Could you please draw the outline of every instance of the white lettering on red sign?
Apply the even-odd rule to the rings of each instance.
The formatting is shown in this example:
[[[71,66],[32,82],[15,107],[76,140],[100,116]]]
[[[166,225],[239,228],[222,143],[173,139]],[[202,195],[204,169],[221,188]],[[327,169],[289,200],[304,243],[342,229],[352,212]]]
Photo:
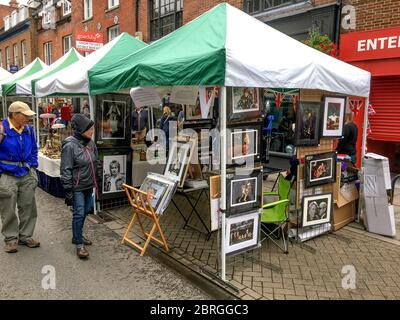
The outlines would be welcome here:
[[[384,37],[369,39],[358,40],[357,45],[357,51],[360,52],[370,51],[377,50],[393,49],[400,48],[400,36],[392,36],[388,37]]]

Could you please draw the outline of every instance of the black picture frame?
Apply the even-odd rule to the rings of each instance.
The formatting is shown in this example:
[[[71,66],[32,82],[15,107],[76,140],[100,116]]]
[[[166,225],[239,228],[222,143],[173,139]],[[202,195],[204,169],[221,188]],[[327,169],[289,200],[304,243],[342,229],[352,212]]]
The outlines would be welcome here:
[[[260,161],[262,152],[261,147],[261,125],[245,125],[239,125],[229,126],[226,133],[227,135],[227,166],[235,166],[247,164],[251,164],[251,160],[255,163]]]
[[[102,95],[98,95],[95,100],[96,108],[95,118],[96,122],[95,141],[98,148],[129,147],[131,143],[131,127],[132,101],[129,94],[104,94]]]
[[[203,119],[201,113],[200,96],[200,89],[199,94],[196,100],[196,105],[183,105],[185,123],[188,123],[189,125],[196,124],[203,124],[212,123],[215,116],[215,109],[217,108],[218,104],[215,103],[219,101],[216,96],[210,106],[208,117]],[[205,98],[206,104],[211,97],[212,93],[216,88],[212,86],[206,86],[205,90],[207,97]]]
[[[321,194],[308,196],[304,196],[302,200],[302,227],[308,227],[315,226],[331,222],[333,206],[333,193],[323,193]],[[322,204],[325,203],[325,205]]]
[[[226,87],[226,95],[227,99],[226,103],[227,113],[227,124],[230,125],[252,122],[258,122],[262,121],[262,104],[263,100],[261,94],[263,90],[259,88],[241,87]],[[246,92],[250,92],[250,99],[245,99],[244,97]],[[242,106],[239,107],[240,101]],[[240,97],[243,96],[243,99]]]
[[[233,170],[227,173],[226,180],[227,189],[226,204],[226,211],[228,216],[253,210],[261,209],[262,203],[262,172],[261,168],[256,168],[252,170],[245,169]],[[247,192],[247,198],[245,193],[245,192]]]
[[[306,188],[332,183],[336,182],[336,168],[337,158],[335,152],[328,152],[326,153],[307,155],[305,157],[305,167],[304,165],[305,174],[304,179]]]
[[[98,178],[99,200],[118,198],[122,197],[126,194],[122,187],[122,183],[130,185],[132,180],[132,150],[127,148],[121,148],[117,149],[98,149],[99,157],[99,166],[101,169],[101,177]],[[118,162],[119,164],[118,176],[112,177],[111,172],[111,166],[115,167],[113,160]]]
[[[319,144],[320,135],[321,113],[321,102],[300,102],[297,108],[296,113],[295,141],[295,146],[314,146]]]

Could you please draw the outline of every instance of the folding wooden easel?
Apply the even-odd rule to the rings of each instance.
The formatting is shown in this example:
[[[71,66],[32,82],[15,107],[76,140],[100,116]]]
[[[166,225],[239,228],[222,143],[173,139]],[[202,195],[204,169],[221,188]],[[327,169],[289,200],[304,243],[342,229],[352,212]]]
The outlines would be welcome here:
[[[152,240],[162,246],[163,246],[166,251],[169,251],[169,249],[162,230],[159,223],[159,219],[155,213],[154,209],[151,205],[151,199],[149,194],[145,192],[128,185],[123,184],[123,188],[124,188],[128,198],[129,202],[133,209],[134,214],[124,235],[122,241],[122,245],[126,242],[133,246],[140,251],[140,256],[143,256],[151,240]],[[146,240],[143,247],[142,247],[127,237],[132,228],[137,220]],[[142,217],[146,217],[153,221],[150,232],[148,233],[145,231],[142,220],[141,221]],[[158,231],[161,238],[160,240],[153,235],[155,231]]]

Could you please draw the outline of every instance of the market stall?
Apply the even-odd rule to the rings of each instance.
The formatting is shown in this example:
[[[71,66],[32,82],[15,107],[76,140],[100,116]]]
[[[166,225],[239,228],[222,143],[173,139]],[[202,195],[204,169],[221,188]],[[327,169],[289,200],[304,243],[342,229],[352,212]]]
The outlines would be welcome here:
[[[93,53],[65,68],[53,72],[49,75],[32,83],[32,90],[37,98],[52,97],[86,97],[80,107],[75,108],[75,112],[82,113],[93,119],[96,125],[95,136],[95,141],[99,151],[100,160],[103,166],[103,180],[100,192],[100,201],[112,201],[116,204],[123,195],[122,186],[108,183],[111,178],[110,166],[118,165],[120,181],[131,183],[132,173],[132,157],[131,140],[130,119],[132,108],[132,102],[128,92],[120,94],[104,94],[96,97],[92,95],[93,85],[88,75],[93,70],[108,68],[112,62],[117,61],[129,54],[143,48],[147,45],[126,33],[122,34]]]
[[[331,114],[323,109],[322,102],[326,102],[328,98],[336,99],[343,95],[369,97],[370,73],[354,67],[315,50],[279,32],[228,4],[220,4],[203,15],[144,49],[115,62],[106,69],[89,71],[89,78],[96,88],[90,91],[93,95],[132,87],[171,86],[171,91],[179,90],[179,86],[195,86],[199,92],[201,88],[218,86],[219,116],[217,127],[220,133],[220,170],[216,173],[221,175],[220,210],[221,227],[220,243],[221,265],[220,277],[225,280],[225,258],[231,254],[245,251],[259,246],[261,204],[259,190],[253,200],[242,207],[233,201],[232,192],[236,192],[233,188],[240,179],[231,173],[233,158],[240,157],[234,152],[225,152],[234,149],[236,139],[226,130],[233,129],[255,145],[260,137],[259,112],[261,107],[259,90],[274,88],[299,90],[297,114],[308,115],[314,126],[311,132],[306,118],[296,117],[296,152],[299,162],[305,162],[307,157],[332,152],[334,137],[327,131],[320,137],[319,128],[324,126],[323,119],[328,119]],[[297,235],[317,224],[321,226],[319,230],[331,231],[330,216],[326,214],[332,207],[333,180],[326,182],[327,193],[317,185],[311,191],[316,199],[301,198],[303,204],[308,202],[311,207],[301,208],[299,201],[301,189],[296,193],[295,216],[305,221],[295,227]],[[253,162],[256,169],[253,186],[259,183],[260,151],[249,153],[241,142],[243,156]],[[321,206],[320,213],[325,210],[323,223],[304,211],[314,206],[314,202]],[[345,103],[343,99],[338,102],[339,111],[344,112]],[[331,174],[336,166],[336,159],[331,158]],[[259,103],[247,103],[250,97]],[[237,164],[233,167],[243,169],[243,165]],[[310,158],[310,162],[322,160]],[[246,185],[251,184],[246,177]],[[330,208],[325,208],[325,204],[330,204]],[[303,190],[311,188],[309,184]],[[301,128],[308,129],[302,133]],[[195,93],[192,105],[196,99]]]
[[[12,76],[12,74],[6,70],[0,67],[0,82],[7,79],[8,78]],[[3,100],[0,101],[1,106],[0,111],[0,117],[3,117],[5,113],[3,110]]]
[[[38,157],[39,165],[38,171],[39,187],[51,194],[58,197],[63,197],[64,193],[59,176],[59,163],[61,142],[71,130],[69,123],[72,111],[71,103],[69,101],[59,100],[52,101],[52,105],[49,104],[45,106],[46,101],[37,101],[35,94],[35,83],[63,69],[81,59],[82,57],[73,47],[62,57],[49,66],[29,76],[17,80],[15,86],[15,95],[32,97],[32,108],[36,111],[35,125],[37,141],[39,146],[39,153]]]

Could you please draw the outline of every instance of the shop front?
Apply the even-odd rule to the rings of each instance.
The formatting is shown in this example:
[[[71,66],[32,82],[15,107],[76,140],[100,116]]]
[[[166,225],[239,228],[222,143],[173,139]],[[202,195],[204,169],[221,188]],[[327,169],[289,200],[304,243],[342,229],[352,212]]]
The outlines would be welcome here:
[[[391,171],[400,172],[400,27],[361,32],[355,32],[341,35],[340,54],[340,59],[353,65],[368,71],[372,73],[370,101],[373,110],[369,116],[370,132],[368,136],[367,144],[368,152],[372,152],[384,155],[389,158]],[[362,126],[362,116],[357,123],[360,133]]]

